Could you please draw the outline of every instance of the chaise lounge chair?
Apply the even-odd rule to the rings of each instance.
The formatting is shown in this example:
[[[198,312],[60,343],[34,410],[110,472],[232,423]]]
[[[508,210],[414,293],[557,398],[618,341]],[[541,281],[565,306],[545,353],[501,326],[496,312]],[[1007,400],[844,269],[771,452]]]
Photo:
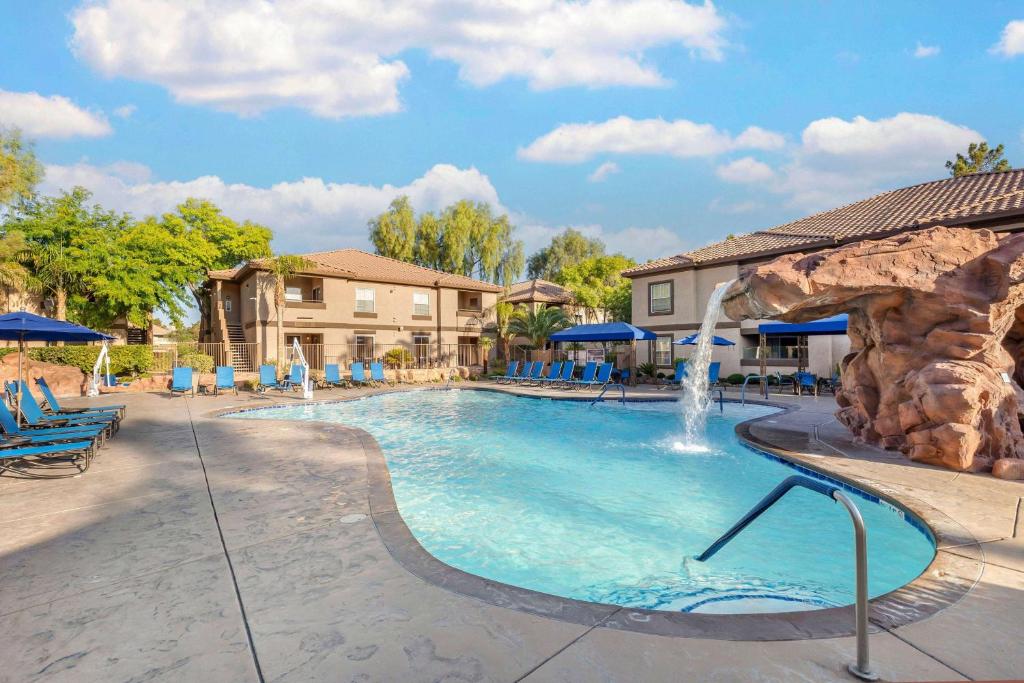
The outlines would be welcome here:
[[[98,413],[114,413],[123,418],[127,407],[123,404],[114,404],[102,406],[92,406],[80,408],[62,408],[56,397],[53,393],[44,377],[40,377],[35,380],[38,387],[42,393],[45,403],[44,409],[56,414],[69,415],[95,414]]]
[[[538,386],[542,386],[549,385],[560,380],[560,376],[563,363],[561,362],[553,362],[550,367],[547,376],[543,376],[537,379],[535,385]]]
[[[77,416],[71,415],[65,416],[45,415],[39,407],[38,403],[25,382],[20,382],[20,403],[21,411],[28,425],[35,427],[59,427],[85,425],[98,425],[104,428],[109,437],[119,429],[119,421],[116,415],[87,415]],[[12,404],[16,399],[19,389],[15,383],[9,382],[6,389],[12,398]]]
[[[265,393],[267,389],[276,389],[280,391],[285,391],[288,387],[277,379],[276,372],[276,368],[273,364],[260,365],[259,376],[259,381],[257,388],[257,393]]]
[[[361,362],[352,362],[350,370],[350,382],[355,385],[372,385],[372,381],[366,374],[364,364]]]
[[[532,372],[535,362],[531,361],[526,361],[522,366],[518,375],[511,378],[508,383],[511,384],[515,384],[520,383],[529,377]]]
[[[0,444],[0,472],[11,472],[23,477],[40,478],[52,478],[72,476],[83,473],[88,469],[95,452],[95,443],[90,440],[71,440],[67,441],[41,444],[20,445],[16,444]],[[48,466],[47,460],[59,459],[64,461],[68,455],[73,455],[75,460],[80,456],[84,457],[84,465],[79,467],[78,471],[70,474],[46,475],[14,465],[15,462],[24,461],[29,458],[35,459],[39,465]]]
[[[589,382],[580,384],[580,388],[586,388],[588,389],[601,387],[609,383],[612,371],[614,370],[614,364],[609,362],[601,364],[594,379]]]
[[[559,386],[564,387],[567,383],[572,381],[575,367],[575,361],[570,360],[563,363],[560,375],[558,379],[550,383],[550,386],[554,387]]]
[[[535,362],[529,374],[521,378],[519,383],[523,385],[534,384],[542,377],[544,366],[544,362],[540,361],[541,362]]]
[[[516,372],[519,366],[519,361],[512,360],[508,365],[505,375],[493,378],[496,383],[507,383],[516,376]]]
[[[371,363],[371,382],[378,384],[394,385],[395,384],[387,379],[384,370],[383,363],[379,361]]]
[[[338,364],[326,364],[324,379],[320,384],[321,388],[336,387],[343,388],[349,386],[349,382],[340,376],[340,369]]]
[[[282,390],[295,390],[303,386],[303,366],[296,364],[292,364],[290,367],[289,375],[281,381]]]
[[[172,384],[170,390],[172,396],[178,393],[183,395],[187,393],[195,395],[193,383],[193,369],[190,367],[175,367],[172,372]]]
[[[215,369],[215,382],[214,393],[219,394],[221,390],[228,391],[233,391],[237,396],[238,390],[235,381],[234,368],[231,366],[217,366]]]
[[[572,389],[577,389],[583,386],[588,385],[593,382],[597,369],[597,363],[594,361],[588,361],[584,367],[580,380],[570,379],[565,382],[565,388]]]
[[[81,440],[96,440],[99,446],[105,442],[106,425],[82,425],[66,427],[19,427],[15,417],[4,402],[0,400],[0,428],[9,439],[25,438],[33,441],[62,440],[66,439]]]

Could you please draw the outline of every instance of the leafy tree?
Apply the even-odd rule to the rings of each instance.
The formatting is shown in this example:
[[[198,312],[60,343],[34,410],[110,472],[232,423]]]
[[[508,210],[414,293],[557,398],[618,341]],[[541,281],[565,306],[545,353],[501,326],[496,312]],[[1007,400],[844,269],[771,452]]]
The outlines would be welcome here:
[[[36,158],[32,146],[23,142],[20,132],[16,129],[6,131],[0,130],[0,206],[11,204],[20,199],[28,198],[43,175],[43,167]]]
[[[1003,157],[1005,147],[1001,144],[993,149],[989,149],[988,143],[983,141],[979,143],[970,143],[966,157],[958,153],[955,160],[947,161],[945,165],[953,178],[983,172],[1003,172],[1011,170],[1011,166],[1008,160]]]
[[[631,317],[631,282],[621,276],[622,271],[636,265],[635,261],[620,254],[615,255],[591,257],[564,268],[559,275],[558,283],[571,290],[577,304],[586,308],[593,317],[600,318],[604,314],[614,320],[629,321]]]
[[[514,335],[510,330],[510,323],[511,317],[515,310],[515,306],[508,302],[499,300],[492,308],[495,320],[494,329],[496,338],[501,346],[502,352],[502,356],[507,362],[511,357],[511,353],[510,349],[511,341]]]
[[[302,256],[284,254],[261,260],[259,265],[266,270],[269,275],[269,284],[273,289],[273,300],[275,304],[277,360],[279,364],[284,359],[283,346],[283,324],[282,309],[285,304],[285,284],[287,279],[314,266],[313,264]]]
[[[529,339],[532,346],[537,349],[543,349],[547,341],[553,333],[566,328],[570,325],[569,319],[561,308],[542,306],[535,307],[520,306],[513,313],[509,322],[509,331],[514,336],[523,336]]]
[[[481,336],[478,343],[482,353],[482,358],[483,372],[486,376],[488,369],[488,358],[490,350],[494,344],[494,339],[488,336]]]
[[[441,224],[437,217],[432,213],[428,212],[420,215],[416,228],[414,252],[412,261],[418,265],[437,270],[441,270],[441,248],[440,244]]]
[[[531,279],[538,278],[556,281],[562,269],[572,264],[605,254],[605,245],[599,238],[588,238],[579,231],[572,228],[568,228],[553,238],[549,246],[541,249],[532,255],[527,262],[527,277]]]
[[[399,196],[392,201],[388,210],[369,221],[370,239],[378,254],[406,262],[412,261],[415,253],[417,225],[412,207],[407,196]]]
[[[12,293],[25,290],[27,286],[29,274],[23,263],[27,255],[28,246],[23,234],[18,231],[12,231],[0,236],[0,287],[5,293],[7,313],[10,311],[10,297]]]
[[[207,271],[231,268],[245,261],[269,257],[272,232],[264,226],[247,221],[240,223],[228,217],[213,202],[190,198],[176,208],[176,212],[164,214],[158,223],[177,247],[177,264],[183,275],[183,285],[192,295],[201,317],[201,329],[209,330],[211,325],[211,297],[208,287]]]

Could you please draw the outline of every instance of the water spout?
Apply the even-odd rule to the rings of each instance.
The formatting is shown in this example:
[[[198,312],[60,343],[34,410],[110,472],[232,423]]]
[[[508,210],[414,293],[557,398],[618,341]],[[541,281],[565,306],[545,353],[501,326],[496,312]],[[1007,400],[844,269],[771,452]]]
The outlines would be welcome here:
[[[697,448],[703,445],[706,422],[709,404],[708,382],[710,361],[716,324],[720,314],[722,300],[726,291],[733,281],[718,284],[709,298],[704,318],[702,322],[694,352],[686,363],[686,375],[681,381],[681,395],[679,402],[684,430],[683,450]]]

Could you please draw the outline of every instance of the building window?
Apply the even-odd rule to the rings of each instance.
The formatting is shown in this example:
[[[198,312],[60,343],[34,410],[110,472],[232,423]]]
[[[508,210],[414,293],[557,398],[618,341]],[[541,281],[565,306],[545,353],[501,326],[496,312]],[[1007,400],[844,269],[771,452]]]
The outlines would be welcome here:
[[[670,314],[673,312],[673,283],[669,281],[653,283],[649,284],[649,314],[653,315]]]
[[[370,288],[357,288],[356,293],[355,312],[373,313],[375,310],[375,290]]]
[[[374,359],[375,341],[374,335],[356,335],[355,339],[356,343],[356,360],[365,362]],[[368,290],[372,292],[374,290]]]
[[[421,316],[430,316],[430,311],[429,296],[427,293],[415,292],[413,294],[413,314]]]
[[[316,302],[323,302],[322,293],[322,288],[318,286],[312,287],[311,301]]]
[[[232,309],[232,300],[229,298],[225,298],[223,304],[225,312],[231,313]]]
[[[672,346],[673,336],[658,336],[654,345],[654,357],[653,362],[659,367],[672,367]]]
[[[285,300],[289,302],[301,302],[303,299],[301,286],[288,285],[285,289]]]

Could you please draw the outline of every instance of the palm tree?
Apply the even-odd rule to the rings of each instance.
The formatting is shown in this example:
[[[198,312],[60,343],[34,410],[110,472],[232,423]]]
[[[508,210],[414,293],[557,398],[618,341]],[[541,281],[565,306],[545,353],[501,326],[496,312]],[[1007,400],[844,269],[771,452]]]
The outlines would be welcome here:
[[[487,375],[488,363],[488,356],[490,350],[493,346],[495,340],[488,336],[481,336],[478,343],[482,353],[482,362],[484,375]]]
[[[10,299],[12,291],[23,291],[27,288],[29,273],[22,263],[28,247],[23,234],[17,231],[12,231],[0,237],[0,289],[4,290],[6,301],[6,312],[10,312]]]
[[[302,271],[312,268],[314,264],[302,256],[282,254],[261,260],[259,265],[271,276],[269,285],[273,287],[273,297],[275,308],[277,336],[277,363],[280,364],[283,358],[283,326],[282,309],[285,304],[285,285],[287,278],[291,277]]]
[[[511,340],[513,336],[509,330],[509,323],[515,308],[513,304],[503,301],[498,301],[493,308],[495,320],[494,330],[496,338],[500,344],[502,349],[502,355],[506,362],[510,360],[510,348]]]
[[[514,336],[525,336],[536,349],[542,351],[548,339],[553,333],[566,328],[570,325],[569,319],[561,308],[542,306],[536,308],[521,306],[513,312],[509,322],[509,332]]]

